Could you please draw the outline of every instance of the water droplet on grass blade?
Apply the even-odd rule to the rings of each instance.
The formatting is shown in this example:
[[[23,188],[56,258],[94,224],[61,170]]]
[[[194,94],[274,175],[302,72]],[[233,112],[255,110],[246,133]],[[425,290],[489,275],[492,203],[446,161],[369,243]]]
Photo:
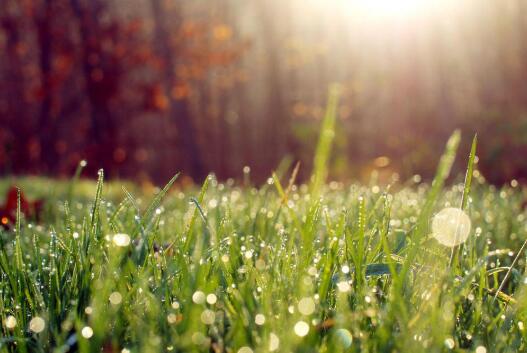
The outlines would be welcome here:
[[[206,298],[205,294],[201,291],[196,291],[192,296],[192,301],[197,304],[202,304],[205,302]]]
[[[29,323],[29,330],[33,331],[35,333],[39,333],[43,331],[45,327],[45,322],[42,318],[37,316],[32,319],[31,320]]]
[[[110,303],[113,305],[117,305],[121,303],[122,301],[122,295],[118,292],[114,292],[110,294],[109,299]]]
[[[173,324],[177,322],[177,315],[176,315],[172,313],[171,313],[167,315],[167,321],[169,324]]]
[[[122,233],[117,233],[119,234],[115,234],[112,239],[114,244],[119,247],[125,247],[129,245],[130,243],[130,236],[126,234]]]
[[[449,349],[453,349],[455,346],[455,341],[451,338],[446,338],[444,342],[445,346]]]
[[[337,338],[337,339],[340,343],[345,349],[350,347],[353,341],[353,339],[351,333],[346,329],[341,329],[343,328],[336,330],[335,334]]]
[[[208,325],[212,325],[214,323],[215,319],[215,313],[211,310],[206,309],[206,310],[203,311],[201,315],[201,320],[204,324]]]
[[[445,208],[436,214],[432,222],[432,233],[438,242],[446,246],[452,247],[464,243],[467,239],[469,235],[471,227],[471,223],[470,219],[465,212],[458,208]]]
[[[87,326],[86,326],[81,330],[81,334],[84,338],[88,339],[92,337],[93,335],[93,329],[91,327]]]
[[[217,296],[214,294],[212,293],[207,295],[206,300],[208,304],[213,305],[217,302]]]
[[[313,299],[309,297],[305,297],[300,300],[298,304],[298,309],[300,313],[307,316],[307,315],[311,315],[315,310],[315,303]]]
[[[304,321],[299,321],[295,324],[294,329],[294,331],[297,336],[302,337],[306,336],[309,332],[309,324]]]
[[[345,281],[342,281],[337,283],[337,287],[339,291],[345,293],[345,292],[349,292],[351,289],[351,287],[349,283]]]
[[[262,314],[257,314],[255,317],[255,324],[259,325],[261,325],[259,326],[264,325],[264,324],[266,320],[265,316]]]
[[[270,334],[269,347],[269,351],[274,351],[278,349],[280,341],[277,335],[273,333]]]
[[[17,321],[15,317],[11,315],[6,318],[5,323],[6,328],[7,328],[11,330],[15,328],[17,324]]]

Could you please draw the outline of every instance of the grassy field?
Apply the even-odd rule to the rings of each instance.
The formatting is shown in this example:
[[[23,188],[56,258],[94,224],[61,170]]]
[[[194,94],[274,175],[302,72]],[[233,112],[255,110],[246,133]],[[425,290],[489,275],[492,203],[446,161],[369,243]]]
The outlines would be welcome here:
[[[221,183],[210,175],[200,188],[181,189],[173,179],[164,189],[153,192],[128,183],[105,182],[101,171],[97,183],[77,179],[78,175],[66,182],[33,177],[0,182],[0,192],[13,183],[19,185],[29,199],[44,197],[46,201],[38,221],[17,211],[16,220],[0,231],[0,352],[231,352],[235,353],[286,352],[526,352],[527,297],[525,254],[521,251],[526,237],[525,191],[515,183],[501,188],[487,185],[474,164],[475,140],[467,164],[467,176],[447,182],[460,138],[455,132],[447,144],[433,183],[421,183],[418,178],[392,185],[349,185],[325,182],[333,128],[330,102],[316,154],[312,182],[296,186],[293,168],[281,168],[261,187],[251,186],[249,170],[245,171],[245,181]],[[464,209],[472,224],[467,241],[451,248],[440,244],[431,226],[435,214],[446,206]]]

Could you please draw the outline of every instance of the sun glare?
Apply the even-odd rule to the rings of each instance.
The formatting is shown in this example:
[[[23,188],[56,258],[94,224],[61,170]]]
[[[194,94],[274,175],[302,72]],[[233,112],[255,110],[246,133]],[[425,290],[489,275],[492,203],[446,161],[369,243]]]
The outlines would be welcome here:
[[[359,10],[365,11],[371,14],[381,15],[400,16],[405,16],[414,13],[418,12],[424,8],[430,2],[425,0],[361,0],[359,1],[352,1],[352,3],[355,3]]]
[[[425,15],[437,14],[457,3],[453,0],[330,0],[326,1],[322,0],[306,0],[315,8],[321,9],[331,7],[344,11],[349,14],[362,18],[379,19],[401,19],[401,20],[413,18]]]
[[[427,15],[437,15],[441,12],[451,7],[455,2],[451,0],[349,0],[348,5],[351,9],[361,13],[370,17],[391,18],[405,19]]]

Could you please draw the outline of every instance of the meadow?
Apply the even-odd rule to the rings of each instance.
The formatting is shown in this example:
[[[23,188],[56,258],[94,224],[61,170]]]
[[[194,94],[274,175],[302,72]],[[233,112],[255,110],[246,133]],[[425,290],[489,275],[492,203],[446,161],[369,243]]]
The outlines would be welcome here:
[[[455,353],[527,353],[527,0],[0,0],[0,353]]]
[[[527,292],[523,247],[526,234],[525,190],[515,180],[502,188],[487,184],[477,167],[477,139],[473,142],[465,176],[449,176],[461,137],[456,131],[448,141],[433,183],[422,182],[420,177],[381,186],[373,175],[369,184],[326,182],[333,130],[331,110],[325,117],[309,183],[296,183],[297,166],[281,165],[264,185],[253,186],[249,168],[244,169],[244,180],[220,182],[210,174],[199,188],[177,185],[177,174],[163,189],[143,189],[132,183],[105,181],[102,169],[96,182],[80,179],[83,163],[70,181],[41,178],[4,179],[0,184],[0,192],[16,183],[28,199],[45,198],[38,215],[23,215],[20,196],[14,217],[0,232],[0,307],[1,327],[0,352],[211,352],[254,353],[269,352],[526,352]],[[436,213],[448,207],[464,210],[471,223],[467,241],[454,247],[440,244],[432,226]]]

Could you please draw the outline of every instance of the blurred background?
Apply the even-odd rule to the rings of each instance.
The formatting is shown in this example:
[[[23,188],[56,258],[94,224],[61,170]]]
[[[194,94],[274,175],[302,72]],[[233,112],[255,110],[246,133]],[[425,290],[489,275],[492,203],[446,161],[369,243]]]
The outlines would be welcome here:
[[[110,177],[165,182],[178,170],[196,181],[213,171],[219,178],[240,177],[244,166],[250,166],[252,179],[263,181],[285,156],[302,161],[301,176],[308,177],[330,83],[339,83],[341,90],[331,176],[337,180],[367,179],[373,169],[406,178],[418,173],[425,178],[432,176],[447,138],[457,127],[464,133],[462,156],[467,156],[473,133],[479,133],[479,168],[488,180],[498,184],[527,177],[527,0],[65,0],[0,0],[0,174],[71,175],[82,158],[88,160],[87,176],[102,167]],[[460,172],[467,158],[458,158]]]

